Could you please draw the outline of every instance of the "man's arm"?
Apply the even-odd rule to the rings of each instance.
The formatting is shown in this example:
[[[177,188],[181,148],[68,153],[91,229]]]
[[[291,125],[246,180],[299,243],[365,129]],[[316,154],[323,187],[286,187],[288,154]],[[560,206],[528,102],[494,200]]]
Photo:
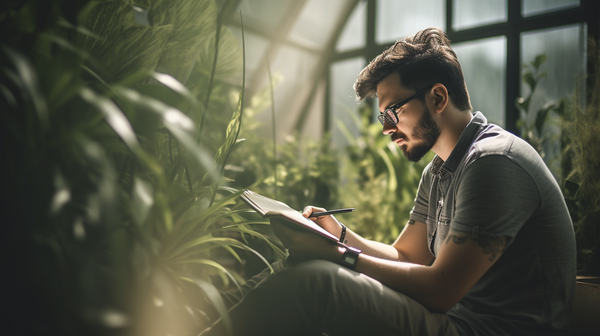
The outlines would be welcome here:
[[[500,257],[506,246],[507,237],[486,236],[480,234],[478,239],[473,239],[470,234],[451,230],[448,235],[435,260],[430,266],[401,261],[389,260],[361,253],[355,270],[365,274],[379,281],[388,287],[407,295],[423,305],[431,311],[444,312],[448,310],[456,304],[489,269]],[[325,259],[339,264],[345,249],[334,245],[314,233],[293,231],[276,222],[272,222],[274,231],[288,249],[291,255],[299,260],[312,259]]]
[[[356,267],[357,271],[364,273],[378,280],[389,287],[405,294],[419,302],[432,311],[445,312],[455,305],[489,269],[500,257],[506,246],[506,237],[499,237],[481,236],[476,241],[467,233],[451,230],[439,252],[437,257],[431,266],[418,265],[402,262],[394,262],[361,254]]]
[[[426,224],[419,222],[409,220],[400,235],[392,245],[389,245],[366,239],[347,229],[347,240],[346,244],[361,249],[363,253],[376,257],[396,261],[401,261],[425,265],[429,265],[434,258],[427,246],[427,240],[426,236],[427,230]]]
[[[400,235],[392,245],[366,239],[347,228],[345,238],[345,244],[351,246],[361,249],[363,254],[370,255],[379,258],[396,261],[401,261],[427,265],[431,263],[433,256],[428,249],[426,236],[427,230],[425,223],[409,220]],[[322,227],[338,237],[341,235],[341,227],[333,216],[322,216],[316,218],[315,222]],[[303,215],[308,218],[312,212],[319,212],[324,211],[326,209],[309,206],[304,209]]]

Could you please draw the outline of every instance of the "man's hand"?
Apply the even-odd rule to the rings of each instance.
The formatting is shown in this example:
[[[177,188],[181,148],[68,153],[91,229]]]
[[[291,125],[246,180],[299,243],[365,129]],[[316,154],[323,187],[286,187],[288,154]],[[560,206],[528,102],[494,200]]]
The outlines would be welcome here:
[[[273,231],[283,244],[289,251],[290,256],[297,261],[301,261],[313,259],[319,259],[328,260],[336,263],[340,261],[342,253],[338,247],[330,243],[318,235],[302,229],[295,230],[290,228],[288,224],[283,219],[273,218],[270,220]]]
[[[314,217],[308,217],[314,212],[325,212],[326,209],[318,207],[310,206],[306,206],[303,210],[302,215],[305,217],[310,219],[323,228],[334,235],[340,238],[341,232],[341,226],[337,220],[333,215],[329,215]]]

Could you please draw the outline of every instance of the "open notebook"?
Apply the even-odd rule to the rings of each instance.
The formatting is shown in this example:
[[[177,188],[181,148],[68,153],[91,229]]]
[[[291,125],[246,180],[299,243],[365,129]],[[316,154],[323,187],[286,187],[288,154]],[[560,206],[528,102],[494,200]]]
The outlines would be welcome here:
[[[246,189],[240,197],[264,218],[280,216],[290,222],[299,225],[300,227],[308,229],[316,233],[321,235],[335,243],[338,243],[339,239],[335,236],[318,225],[311,220],[305,217],[298,211],[281,202],[261,195]]]

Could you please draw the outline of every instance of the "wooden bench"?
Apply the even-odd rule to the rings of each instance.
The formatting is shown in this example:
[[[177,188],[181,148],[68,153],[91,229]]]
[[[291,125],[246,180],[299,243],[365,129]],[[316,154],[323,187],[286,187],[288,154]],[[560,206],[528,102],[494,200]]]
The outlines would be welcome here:
[[[574,336],[582,336],[591,335],[596,336],[600,335],[600,277],[592,277],[578,276],[576,286],[573,309],[573,329],[571,334]]]

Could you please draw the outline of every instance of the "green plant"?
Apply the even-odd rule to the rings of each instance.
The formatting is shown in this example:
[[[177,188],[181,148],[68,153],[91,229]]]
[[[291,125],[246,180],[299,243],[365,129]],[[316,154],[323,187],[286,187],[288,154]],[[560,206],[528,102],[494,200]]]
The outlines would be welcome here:
[[[203,313],[212,309],[226,316],[217,291],[242,280],[228,260],[241,262],[240,250],[258,254],[242,241],[257,238],[269,244],[255,229],[236,199],[240,192],[224,185],[221,173],[236,142],[243,112],[241,98],[230,100],[237,89],[223,80],[238,72],[242,57],[231,33],[218,25],[214,1],[94,1],[29,1],[25,2],[9,1],[0,6],[0,26],[3,37],[0,49],[0,108],[2,112],[1,141],[5,154],[6,189],[11,199],[2,205],[6,222],[11,224],[2,235],[2,264],[10,282],[2,290],[12,320],[4,327],[8,333],[26,335],[137,334],[141,335],[194,333],[208,322]],[[140,6],[150,25],[136,24],[133,5]],[[199,132],[199,121],[204,120],[206,132]]]
[[[262,123],[255,121],[254,116],[259,112],[273,106],[272,93],[275,86],[282,81],[281,75],[276,73],[273,77],[269,86],[256,93],[246,110],[247,120],[243,127],[240,136],[245,140],[233,154],[230,176],[235,179],[234,185],[243,188],[250,188],[254,191],[268,196],[275,197],[296,209],[300,209],[309,204],[317,204],[321,206],[331,206],[335,205],[338,176],[338,153],[330,147],[329,135],[325,135],[323,139],[315,141],[307,140],[301,141],[299,135],[295,134],[288,135],[283,144],[274,145],[275,138],[267,138],[262,135],[261,127],[266,127]],[[275,122],[273,113],[271,123],[268,127],[273,128]]]
[[[595,41],[590,40],[588,49],[590,53],[588,57],[592,60],[594,72],[591,76],[587,90],[587,105],[573,104],[563,131],[570,141],[566,151],[572,161],[564,166],[573,166],[565,183],[565,197],[570,207],[571,213],[575,227],[578,251],[578,270],[581,274],[592,275],[600,275],[600,124],[600,50]]]
[[[261,125],[251,119],[255,111],[261,111],[269,106],[269,92],[265,89],[258,93],[254,102],[247,110],[248,119],[241,134],[244,138],[243,151],[235,152],[231,174],[235,179],[235,185],[273,197],[278,192],[278,198],[292,207],[298,209],[310,204],[328,208],[341,207],[354,207],[358,210],[347,216],[342,215],[338,218],[358,233],[368,238],[391,243],[398,235],[407,221],[422,171],[433,155],[431,153],[419,163],[410,163],[382,132],[379,124],[371,122],[372,109],[366,104],[360,107],[359,117],[349,110],[348,116],[353,120],[360,132],[360,137],[353,137],[341,123],[337,123],[347,137],[349,145],[340,152],[331,148],[329,135],[325,135],[322,140],[301,142],[296,136],[290,135],[284,144],[280,145],[275,159],[269,147],[264,145],[270,141],[260,136],[257,130]],[[277,180],[273,173],[273,165],[277,166]],[[281,80],[277,75],[272,79],[275,84]],[[266,236],[271,236],[271,232],[264,232]]]
[[[566,117],[565,113],[567,109],[568,101],[564,98],[557,101],[550,101],[546,103],[537,110],[534,110],[534,105],[533,101],[536,96],[536,89],[541,81],[547,77],[547,72],[542,70],[542,66],[547,59],[547,54],[540,54],[534,58],[532,62],[523,65],[523,81],[529,88],[529,92],[525,97],[521,97],[517,99],[516,105],[520,112],[520,117],[517,121],[517,126],[520,131],[520,136],[531,145],[532,145],[544,160],[549,167],[554,168],[554,164],[560,162],[560,155],[551,155],[550,146],[560,146],[566,144],[566,139],[560,139],[560,132],[553,132],[546,127],[550,124],[556,125],[558,129]],[[554,171],[556,175],[562,174],[563,178],[569,171],[562,171],[561,173]]]
[[[556,174],[568,207],[573,222],[576,235],[578,272],[582,274],[600,275],[600,182],[600,161],[598,156],[600,140],[600,111],[597,85],[600,74],[597,67],[593,76],[592,85],[588,89],[588,102],[585,108],[578,105],[577,92],[571,102],[564,98],[557,102],[548,102],[540,110],[533,112],[530,107],[538,82],[547,75],[539,69],[546,60],[546,55],[538,55],[533,62],[524,66],[525,70],[522,80],[531,88],[528,97],[517,100],[517,105],[521,111],[521,118],[518,122],[523,138],[536,149],[549,165],[560,160],[560,172]],[[560,140],[560,156],[550,157],[546,154],[547,143]],[[589,44],[591,52],[589,57],[599,64],[596,43],[590,40]],[[560,133],[554,135],[545,127],[548,122],[560,125]],[[556,113],[555,117],[551,120],[551,112]]]

